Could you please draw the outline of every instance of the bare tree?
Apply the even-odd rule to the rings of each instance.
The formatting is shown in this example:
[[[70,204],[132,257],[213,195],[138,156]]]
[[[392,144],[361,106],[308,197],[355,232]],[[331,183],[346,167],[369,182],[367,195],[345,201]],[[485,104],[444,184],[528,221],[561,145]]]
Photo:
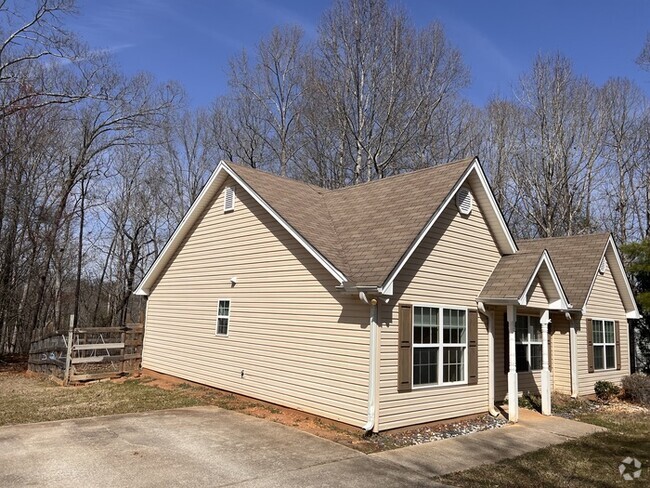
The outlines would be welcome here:
[[[597,91],[592,84],[574,74],[569,60],[561,55],[548,56],[538,56],[531,71],[522,77],[517,95],[524,113],[522,130],[519,135],[521,147],[518,158],[514,160],[513,174],[518,193],[521,197],[521,216],[533,226],[533,235],[544,237],[578,233],[593,228],[591,213],[593,203],[591,199],[594,177],[598,171],[599,157],[602,150],[603,132],[598,114]]]
[[[275,28],[269,37],[260,41],[252,62],[245,50],[240,56],[231,60],[230,84],[239,100],[239,109],[253,108],[254,112],[247,117],[249,121],[253,121],[256,109],[260,110],[259,124],[247,124],[264,143],[272,161],[277,161],[279,165],[278,172],[283,176],[287,174],[288,165],[294,158],[300,146],[298,138],[301,93],[305,74],[303,66],[304,47],[302,30],[295,26],[287,26],[283,28]]]

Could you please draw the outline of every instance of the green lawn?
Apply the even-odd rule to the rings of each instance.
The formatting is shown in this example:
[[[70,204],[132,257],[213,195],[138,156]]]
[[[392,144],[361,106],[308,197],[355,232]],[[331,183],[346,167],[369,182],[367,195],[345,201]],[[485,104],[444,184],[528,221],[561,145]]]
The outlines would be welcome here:
[[[461,487],[571,487],[650,486],[650,416],[648,412],[628,412],[605,408],[601,411],[579,415],[579,420],[606,427],[609,431],[592,435],[556,446],[547,448],[515,458],[442,477],[441,482]],[[627,481],[622,478],[618,468],[622,460],[628,456],[638,459],[643,465],[641,478],[633,481]]]

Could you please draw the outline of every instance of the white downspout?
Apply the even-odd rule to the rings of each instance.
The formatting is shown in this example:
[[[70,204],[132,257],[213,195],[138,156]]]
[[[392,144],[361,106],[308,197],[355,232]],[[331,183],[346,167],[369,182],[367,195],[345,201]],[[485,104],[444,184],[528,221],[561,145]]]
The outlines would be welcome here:
[[[495,387],[495,365],[494,367],[495,355],[494,351],[495,343],[495,313],[493,310],[487,311],[483,302],[478,302],[478,309],[488,320],[488,411],[494,418],[500,415],[499,411],[495,406],[494,395]]]
[[[571,396],[576,399],[579,395],[579,390],[577,356],[577,326],[580,319],[574,318],[568,311],[564,317],[569,321],[570,327],[570,337],[569,335],[570,343],[570,368],[571,390]]]
[[[376,381],[377,357],[376,350],[378,338],[377,313],[377,299],[370,299],[370,321],[369,325],[370,329],[369,360],[369,373],[368,396],[367,423],[362,427],[365,433],[370,433],[375,425],[376,407]],[[361,294],[359,295],[362,300],[368,302],[365,293],[362,299]]]

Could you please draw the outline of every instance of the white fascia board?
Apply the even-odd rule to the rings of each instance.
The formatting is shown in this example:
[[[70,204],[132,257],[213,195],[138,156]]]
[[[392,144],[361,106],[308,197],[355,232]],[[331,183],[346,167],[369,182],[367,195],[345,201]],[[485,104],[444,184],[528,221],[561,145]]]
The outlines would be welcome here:
[[[481,297],[476,299],[476,303],[481,302],[485,304],[492,305],[518,305],[519,303],[518,299],[514,297],[512,298],[499,298]]]
[[[510,253],[512,254],[516,253],[518,249],[514,240],[506,224],[502,214],[497,204],[478,159],[476,156],[464,173],[458,180],[452,189],[426,225],[420,232],[407,251],[381,287],[382,290],[392,290],[394,280],[402,269],[443,212],[472,172],[475,171],[487,195],[493,211],[497,216],[499,222],[506,237]]]
[[[163,247],[159,255],[149,269],[134,292],[134,294],[144,296],[149,295],[151,286],[157,277],[160,271],[166,264],[168,260],[174,252],[177,245],[184,237],[183,233],[196,217],[197,210],[204,202],[225,165],[224,161],[220,161],[200,193]]]
[[[523,306],[527,304],[528,301],[526,297],[542,265],[545,264],[551,276],[553,283],[560,298],[559,303],[559,308],[555,304],[557,301],[553,302],[554,306],[554,309],[558,309],[565,310],[571,308],[561,283],[546,249],[542,253],[533,273],[519,298],[519,304]]]
[[[626,317],[629,319],[638,319],[642,318],[637,306],[636,301],[624,268],[621,258],[616,245],[611,235],[610,234],[603,256],[605,256],[607,249],[611,248],[615,257],[615,258],[621,278],[624,282],[625,291],[632,306],[631,310],[626,310]],[[590,296],[592,290],[590,288],[590,292],[588,296]],[[593,282],[592,287],[593,289]]]
[[[518,251],[518,247],[511,232],[506,223],[502,212],[496,201],[490,185],[477,157],[471,166],[476,169],[476,173],[484,188],[490,202],[492,208],[497,218],[508,243],[508,247],[510,248],[510,254],[514,254]]]
[[[216,190],[213,186],[222,172],[231,177],[259,204],[270,214],[331,274],[341,285],[348,281],[345,275],[340,271],[322,255],[292,227],[271,207],[240,177],[223,161],[220,162],[201,192],[171,236],[168,240],[160,254],[147,273],[133,294],[140,295],[148,295],[153,284],[180,242],[185,236],[186,227],[190,226],[197,217],[196,213],[206,199],[212,198]]]

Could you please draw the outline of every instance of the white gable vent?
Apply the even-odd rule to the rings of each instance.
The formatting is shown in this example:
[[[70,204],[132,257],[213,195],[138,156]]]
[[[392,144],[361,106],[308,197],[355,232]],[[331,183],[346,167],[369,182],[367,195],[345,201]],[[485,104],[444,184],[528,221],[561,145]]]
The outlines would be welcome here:
[[[230,187],[226,187],[225,191],[224,204],[224,212],[229,212],[234,210],[235,198],[235,188],[231,186]]]
[[[456,195],[456,205],[459,211],[463,215],[468,215],[471,213],[473,202],[473,198],[471,192],[466,188],[460,188]]]
[[[606,257],[603,257],[600,263],[598,271],[602,276],[607,270],[607,262],[605,258]]]

